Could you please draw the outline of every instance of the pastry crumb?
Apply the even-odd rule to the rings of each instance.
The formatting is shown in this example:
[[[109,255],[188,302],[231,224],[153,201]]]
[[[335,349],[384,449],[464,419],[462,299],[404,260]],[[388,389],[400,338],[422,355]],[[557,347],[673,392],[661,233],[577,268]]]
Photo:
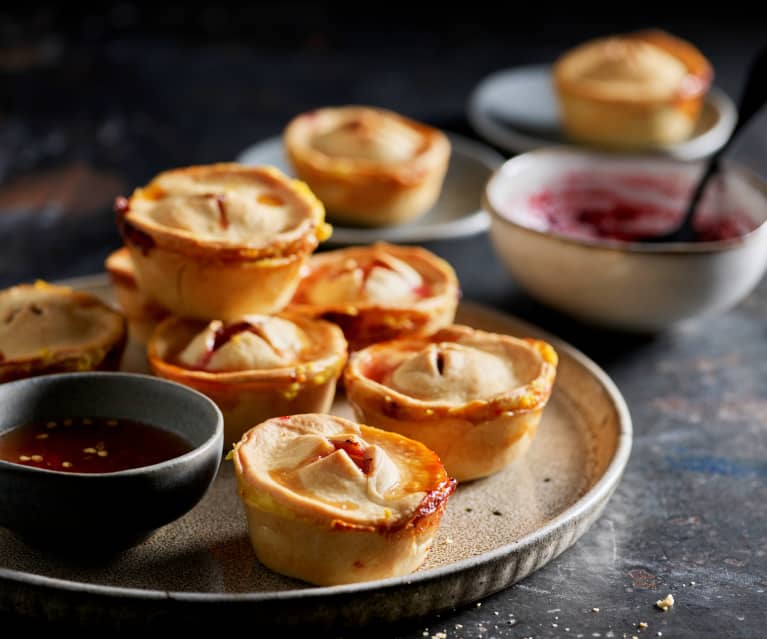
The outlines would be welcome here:
[[[641,629],[645,629],[649,626],[648,625],[646,622],[642,621],[638,623],[638,628]]]
[[[669,593],[664,599],[656,601],[655,606],[659,609],[665,612],[669,610],[670,608],[674,606],[675,602],[673,595]]]
[[[600,608],[598,607],[593,607],[592,610],[592,612],[596,613],[600,612]]]

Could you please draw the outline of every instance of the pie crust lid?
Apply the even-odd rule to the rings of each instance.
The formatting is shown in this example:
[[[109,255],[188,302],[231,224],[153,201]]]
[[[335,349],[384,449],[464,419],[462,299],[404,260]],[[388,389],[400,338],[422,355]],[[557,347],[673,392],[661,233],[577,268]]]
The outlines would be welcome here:
[[[541,410],[549,399],[555,379],[558,357],[553,348],[544,341],[528,338],[523,339],[483,331],[460,325],[452,325],[427,338],[395,340],[374,345],[352,354],[345,375],[345,383],[352,400],[393,418],[413,421],[455,418],[464,419],[477,423],[510,414]],[[488,362],[498,357],[516,379],[510,390],[492,389]],[[482,357],[474,367],[452,371],[449,367],[466,365],[465,360],[450,361],[456,346],[462,351],[474,351]],[[473,385],[473,389],[489,386],[474,396],[446,391],[443,384]],[[390,382],[405,366],[410,377],[396,388]],[[439,371],[440,364],[429,360],[445,350],[444,371]],[[428,388],[431,383],[436,391],[429,397]]]
[[[236,445],[232,453],[237,473],[241,496],[246,505],[292,518],[308,519],[334,529],[394,532],[414,526],[443,507],[455,488],[455,481],[448,477],[437,455],[421,443],[391,432],[370,427],[337,417],[323,414],[305,414],[273,418],[249,430]]]
[[[554,82],[560,90],[583,98],[621,103],[668,103],[676,100],[699,98],[708,91],[713,77],[711,65],[699,50],[688,42],[659,30],[645,30],[627,34],[595,39],[582,44],[561,56],[554,66]]]
[[[149,253],[154,246],[198,257],[214,257],[222,260],[284,258],[312,252],[319,243],[331,235],[331,227],[324,222],[324,206],[304,183],[289,178],[274,167],[241,165],[234,163],[222,163],[169,170],[159,174],[145,188],[137,188],[129,199],[118,198],[115,207],[121,232],[126,241]]]
[[[45,365],[94,353],[101,350],[108,350],[125,338],[125,321],[122,315],[93,295],[39,281],[34,284],[22,284],[0,291],[0,371],[11,369],[16,366]]]
[[[442,165],[450,153],[450,143],[444,133],[432,127],[387,110],[363,106],[325,107],[299,115],[286,126],[284,135],[286,146],[291,153],[318,171],[330,174],[342,181],[353,181],[357,179],[388,180],[404,186],[419,184],[438,166]]]
[[[401,310],[405,313],[429,312],[432,308],[441,306],[447,298],[456,301],[459,294],[459,285],[455,272],[449,263],[423,248],[410,246],[399,246],[380,242],[370,246],[352,247],[313,255],[291,303],[292,307],[310,314],[340,313],[352,316],[379,309],[390,311]],[[401,281],[380,278],[375,287],[375,299],[369,299],[369,287],[361,288],[370,282],[371,264],[388,270],[387,261],[391,258],[402,263],[420,279],[413,281],[411,272],[400,277]],[[368,273],[362,277],[363,285],[359,281],[351,283],[357,287],[348,287],[353,294],[349,300],[343,300],[343,278],[349,279],[348,274],[358,268]],[[317,287],[327,288],[333,286],[328,301],[323,301],[321,292]],[[387,294],[395,295],[391,301],[386,299]],[[409,286],[411,295],[402,291]]]
[[[155,327],[148,344],[148,358],[154,367],[175,378],[220,385],[235,385],[283,392],[286,385],[298,385],[310,381],[319,385],[337,377],[345,364],[347,357],[347,343],[339,327],[323,320],[310,318],[293,312],[285,311],[274,316],[248,315],[239,322],[204,321],[174,317],[167,318]],[[241,331],[230,334],[222,347],[205,342],[211,329],[227,331],[230,326]],[[192,346],[209,345],[209,353],[200,352],[201,357],[195,357]],[[237,325],[251,323],[253,329]],[[263,368],[251,367],[253,362]]]

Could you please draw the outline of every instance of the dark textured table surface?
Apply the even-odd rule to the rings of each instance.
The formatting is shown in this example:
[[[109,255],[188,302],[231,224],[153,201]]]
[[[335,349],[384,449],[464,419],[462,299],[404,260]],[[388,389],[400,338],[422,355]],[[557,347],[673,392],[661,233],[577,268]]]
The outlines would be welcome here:
[[[195,13],[178,5],[150,15],[123,3],[101,15],[70,15],[52,5],[0,19],[0,286],[37,278],[56,279],[102,271],[103,258],[120,243],[110,209],[112,200],[167,167],[231,159],[251,143],[278,134],[291,115],[324,104],[366,103],[388,107],[447,129],[472,135],[464,116],[465,102],[474,84],[491,71],[528,63],[546,62],[584,37],[653,24],[663,26],[696,42],[714,63],[719,86],[736,96],[748,59],[765,35],[760,21],[689,23],[681,20],[571,24],[548,22],[545,15],[521,24],[510,14],[494,14],[490,4],[465,19],[435,21],[415,11],[407,25],[383,16],[371,21],[343,10],[291,3],[270,9],[265,21],[256,10],[233,12],[215,5]],[[574,344],[604,367],[623,392],[635,423],[634,449],[624,478],[600,520],[575,546],[528,579],[473,606],[388,627],[348,631],[342,634],[414,638],[427,636],[468,637],[761,637],[767,634],[767,290],[765,283],[729,313],[653,337],[613,333],[583,325],[539,305],[521,292],[495,259],[487,235],[426,244],[456,267],[465,296],[522,317]],[[753,126],[737,150],[741,158],[763,174],[767,168],[767,122],[764,117]],[[51,630],[42,620],[0,613],[0,627]],[[678,602],[667,614],[656,610],[653,603],[671,591]]]

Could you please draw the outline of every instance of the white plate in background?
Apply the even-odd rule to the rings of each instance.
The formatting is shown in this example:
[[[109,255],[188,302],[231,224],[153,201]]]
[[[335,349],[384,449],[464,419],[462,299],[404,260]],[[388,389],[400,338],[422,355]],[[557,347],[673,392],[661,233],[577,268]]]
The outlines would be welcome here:
[[[393,227],[367,228],[357,228],[334,223],[329,215],[329,220],[333,225],[334,231],[326,244],[366,244],[378,241],[398,243],[413,243],[470,236],[486,231],[489,227],[489,215],[480,208],[480,200],[486,183],[490,176],[505,160],[500,154],[483,144],[455,134],[447,133],[452,149],[449,167],[439,199],[432,209],[414,221]],[[285,155],[281,137],[273,137],[243,150],[236,158],[239,163],[252,165],[261,164],[272,165],[292,175],[292,171]]]
[[[467,107],[467,116],[473,128],[483,137],[497,146],[512,153],[524,152],[545,146],[571,144],[562,131],[556,96],[551,81],[551,65],[532,65],[498,71],[484,78],[472,92]],[[692,136],[684,142],[658,147],[656,152],[682,160],[694,160],[706,157],[720,148],[729,137],[735,124],[737,115],[735,104],[720,88],[712,87],[704,102],[701,115]]]

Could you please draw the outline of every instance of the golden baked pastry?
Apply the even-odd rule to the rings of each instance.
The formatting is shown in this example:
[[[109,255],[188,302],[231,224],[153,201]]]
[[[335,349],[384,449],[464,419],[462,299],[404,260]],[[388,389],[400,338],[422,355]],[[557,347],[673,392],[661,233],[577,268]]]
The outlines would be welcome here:
[[[354,247],[325,252],[313,256],[291,304],[291,308],[306,314],[324,318],[341,326],[352,350],[362,348],[372,343],[404,336],[428,335],[453,322],[460,293],[455,272],[447,262],[423,248],[378,243],[370,246]]]
[[[105,262],[105,267],[109,275],[113,291],[120,307],[128,322],[130,334],[137,342],[145,343],[157,322],[168,314],[166,310],[150,299],[139,289],[133,264],[129,251],[125,246],[109,254]]]
[[[596,39],[585,43],[564,54],[554,65],[554,84],[559,98],[564,127],[568,136],[577,141],[608,147],[630,149],[643,149],[680,142],[690,137],[697,122],[703,102],[712,81],[712,68],[701,52],[690,43],[659,30],[647,30],[628,34]]]
[[[347,396],[360,421],[417,439],[437,453],[451,476],[461,481],[484,477],[501,469],[523,454],[530,445],[551,392],[556,373],[557,355],[551,346],[539,340],[516,338],[453,325],[426,339],[400,340],[375,345],[351,355],[344,377]]]
[[[49,373],[118,369],[126,342],[126,323],[122,315],[91,294],[74,291],[65,287],[39,282],[33,284],[22,284],[0,291],[0,382]]]
[[[272,167],[248,167],[231,163],[175,169],[161,173],[146,187],[137,189],[129,199],[118,198],[116,209],[123,239],[131,254],[141,291],[177,315],[209,319],[233,319],[249,313],[273,313],[282,309],[289,301],[298,283],[301,267],[318,244],[329,236],[330,228],[324,221],[324,207],[304,184],[290,179]]]
[[[247,429],[260,422],[278,415],[307,412],[327,412],[334,398],[336,383],[347,360],[347,346],[340,328],[330,323],[289,313],[273,316],[250,315],[233,322],[195,320],[169,317],[158,325],[149,340],[148,357],[151,368],[157,375],[189,386],[205,394],[215,401],[224,415],[224,440],[227,447],[237,441]]]
[[[447,137],[439,130],[386,110],[360,106],[324,108],[299,115],[290,122],[284,133],[284,142],[288,157],[299,177],[304,180],[324,203],[333,219],[363,226],[394,225],[414,219],[431,208],[439,196],[448,164],[451,148]]]
[[[320,585],[330,585],[386,578],[410,573],[422,564],[430,548],[448,500],[455,487],[436,454],[417,442],[398,435],[329,415],[307,414],[271,419],[249,430],[235,447],[233,454],[240,495],[246,511],[251,541],[259,561],[274,571]]]

